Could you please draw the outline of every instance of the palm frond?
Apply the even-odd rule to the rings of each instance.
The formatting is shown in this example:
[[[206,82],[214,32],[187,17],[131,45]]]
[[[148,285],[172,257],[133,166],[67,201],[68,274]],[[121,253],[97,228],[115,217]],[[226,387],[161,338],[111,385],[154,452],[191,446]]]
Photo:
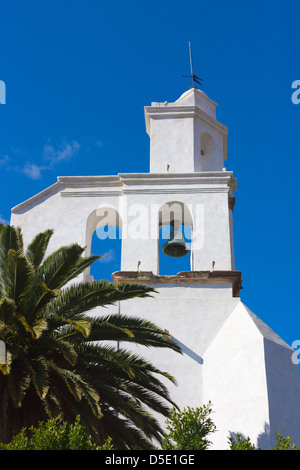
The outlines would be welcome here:
[[[48,371],[49,365],[47,361],[44,357],[40,356],[39,357],[32,359],[29,364],[27,361],[27,368],[32,381],[38,395],[42,401],[46,396],[50,387],[49,380],[49,375]]]
[[[66,283],[72,274],[74,270],[74,265],[77,266],[77,264],[80,260],[81,256],[84,251],[78,244],[73,244],[73,245],[62,247],[47,257],[37,271],[42,273],[42,275],[46,284],[51,290],[58,289],[62,288]]]
[[[14,300],[10,298],[6,297],[2,297],[1,299],[0,297],[0,322],[1,322],[5,325],[9,325],[12,319],[12,316],[15,314],[16,310],[16,304]]]
[[[116,303],[118,301],[126,300],[135,297],[148,297],[153,293],[154,289],[143,285],[135,285],[128,284],[120,286],[106,281],[94,281],[92,282],[83,282],[78,284],[74,284],[62,291],[60,295],[49,303],[46,308],[46,312],[47,318],[55,316],[57,317],[62,316],[66,318],[71,317],[76,314],[90,311],[96,307],[105,306]]]
[[[92,327],[89,339],[91,341],[96,341],[101,339],[103,341],[120,341],[133,342],[137,344],[142,344],[148,347],[155,347],[168,348],[180,353],[182,352],[180,347],[172,338],[170,334],[153,323],[149,321],[135,317],[131,317],[126,315],[111,314],[111,315],[93,318],[91,323]],[[131,335],[126,334],[126,331],[130,331]]]
[[[27,259],[31,262],[34,267],[38,267],[42,262],[44,258],[49,242],[54,231],[52,230],[45,230],[47,231],[37,234],[31,243],[27,247],[26,255]]]
[[[9,394],[16,408],[20,408],[22,404],[23,399],[29,387],[31,381],[30,376],[25,373],[21,374],[16,368],[13,368],[11,372],[9,373],[7,381],[7,385]]]
[[[153,448],[152,437],[161,438],[162,430],[154,413],[167,416],[173,403],[166,382],[176,384],[175,378],[142,357],[115,345],[122,343],[134,344],[142,347],[167,348],[177,353],[181,350],[169,334],[153,323],[130,315],[116,315],[92,316],[91,312],[98,307],[105,307],[128,299],[152,297],[156,290],[152,287],[130,283],[115,284],[107,281],[77,282],[78,276],[96,260],[99,256],[83,257],[84,249],[77,244],[62,247],[46,257],[46,254],[53,231],[49,230],[37,235],[24,253],[22,234],[19,228],[0,225],[0,339],[6,342],[7,358],[6,364],[0,364],[0,425],[4,426],[1,438],[4,443],[23,426],[28,426],[46,418],[60,415],[71,422],[79,414],[95,439],[102,440],[111,435],[115,447],[128,449],[135,445],[144,449]]]

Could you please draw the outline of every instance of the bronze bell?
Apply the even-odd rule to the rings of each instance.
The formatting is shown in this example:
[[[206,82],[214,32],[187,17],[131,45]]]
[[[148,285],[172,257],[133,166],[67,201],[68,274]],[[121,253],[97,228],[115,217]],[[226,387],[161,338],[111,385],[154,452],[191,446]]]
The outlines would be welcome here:
[[[166,255],[172,257],[182,257],[186,255],[190,252],[190,247],[185,241],[183,235],[181,231],[177,229],[174,229],[174,223],[172,223],[172,228],[170,236],[168,241],[164,244],[162,248],[162,252]]]

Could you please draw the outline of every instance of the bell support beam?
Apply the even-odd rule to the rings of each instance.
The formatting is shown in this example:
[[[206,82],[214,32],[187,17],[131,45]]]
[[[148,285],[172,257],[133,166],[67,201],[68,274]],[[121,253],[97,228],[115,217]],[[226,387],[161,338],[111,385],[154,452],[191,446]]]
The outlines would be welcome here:
[[[232,284],[232,289],[233,297],[239,297],[240,290],[244,287],[242,287],[241,271],[186,271],[180,272],[176,275],[155,275],[150,271],[120,271],[112,273],[112,277],[115,283],[122,282],[137,282],[143,284],[219,284]]]

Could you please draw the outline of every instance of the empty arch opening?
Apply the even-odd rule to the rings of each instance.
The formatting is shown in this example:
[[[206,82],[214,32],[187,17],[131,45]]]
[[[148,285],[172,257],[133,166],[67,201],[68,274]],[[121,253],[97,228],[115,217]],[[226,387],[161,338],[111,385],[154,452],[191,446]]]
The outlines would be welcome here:
[[[112,281],[112,273],[121,270],[121,255],[122,231],[120,227],[113,225],[108,225],[97,228],[92,235],[91,250],[91,255],[97,255],[104,256],[92,264],[90,270],[90,274],[94,280],[98,280],[102,279]]]
[[[122,233],[122,227],[121,220],[117,211],[112,207],[100,207],[90,215],[87,225],[87,245],[86,254],[102,256],[99,260],[95,261],[86,272],[85,275],[86,280],[98,280],[102,279],[112,281],[112,273],[121,269],[121,255]]]

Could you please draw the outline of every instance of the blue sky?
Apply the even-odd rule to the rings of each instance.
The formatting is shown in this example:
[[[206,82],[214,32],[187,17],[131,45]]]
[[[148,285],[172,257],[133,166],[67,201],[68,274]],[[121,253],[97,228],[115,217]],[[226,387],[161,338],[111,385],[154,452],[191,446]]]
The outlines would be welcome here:
[[[54,183],[58,176],[111,174],[149,171],[149,138],[145,132],[144,107],[154,101],[174,101],[191,86],[189,80],[181,76],[189,74],[188,41],[192,44],[195,73],[203,78],[204,90],[218,104],[217,119],[229,128],[227,170],[233,170],[238,182],[234,215],[234,229],[236,268],[241,270],[245,286],[240,296],[247,306],[289,343],[300,338],[299,293],[299,152],[300,106],[291,103],[292,81],[300,79],[299,60],[299,26],[300,8],[298,1],[227,1],[175,0],[129,1],[72,0],[32,1],[13,0],[1,3],[0,30],[0,79],[6,83],[6,105],[0,105],[0,197],[0,217],[8,221],[12,207]]]

